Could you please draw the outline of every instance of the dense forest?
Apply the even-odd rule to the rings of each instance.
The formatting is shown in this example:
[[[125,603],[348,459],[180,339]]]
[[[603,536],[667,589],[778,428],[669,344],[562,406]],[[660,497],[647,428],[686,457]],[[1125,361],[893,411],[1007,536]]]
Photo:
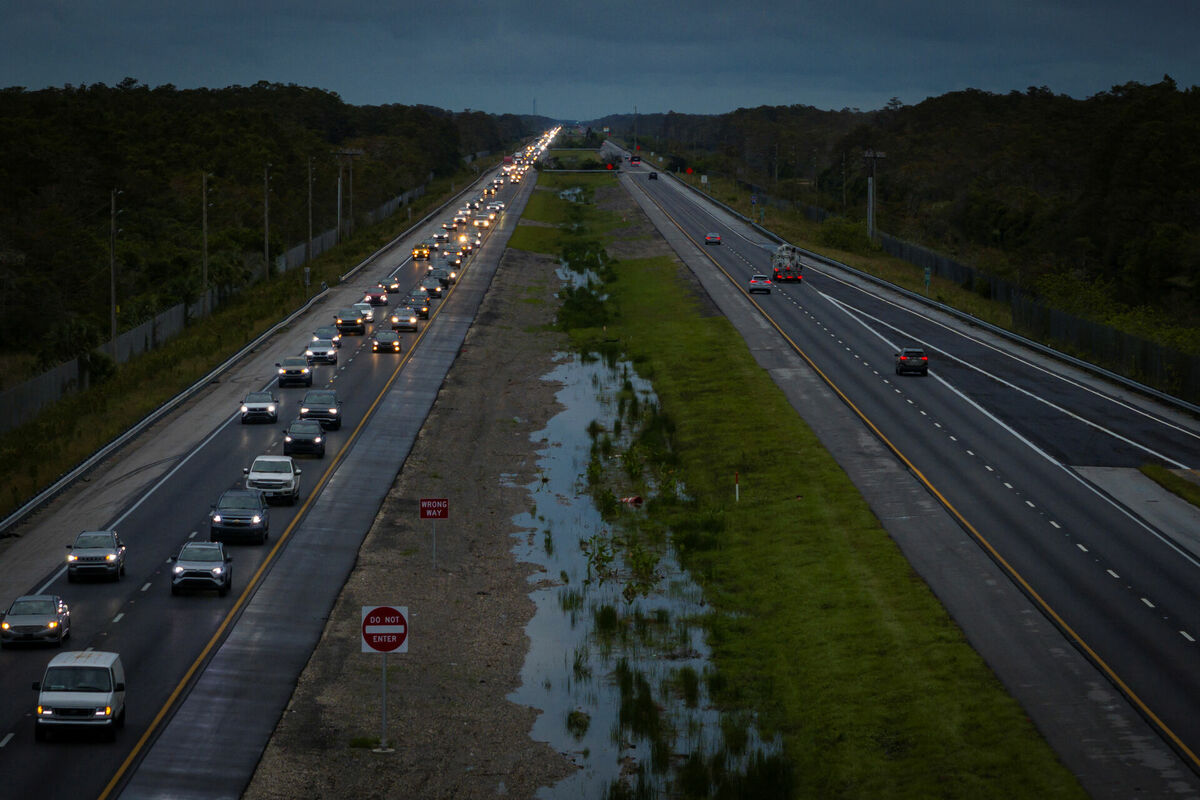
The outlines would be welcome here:
[[[592,122],[631,140],[635,133],[642,149],[670,155],[668,168],[693,167],[747,181],[774,195],[807,203],[854,218],[864,219],[868,164],[862,154],[869,149],[886,155],[876,164],[879,229],[934,248],[1013,282],[1067,310],[1087,315],[1139,314],[1166,324],[1195,325],[1200,318],[1200,128],[1200,88],[1181,89],[1166,76],[1156,85],[1129,83],[1080,101],[1042,87],[1002,94],[971,90],[949,93],[909,107],[895,100],[879,111],[822,111],[805,106],[745,108],[720,116],[669,114],[613,116]]]
[[[316,233],[336,226],[338,175],[343,174],[343,223],[350,222],[350,202],[357,216],[424,182],[430,173],[448,175],[462,168],[464,155],[499,150],[545,128],[546,120],[469,111],[453,112],[426,106],[350,106],[333,93],[318,89],[266,83],[217,89],[179,90],[169,85],[151,88],[130,78],[113,87],[100,84],[30,91],[17,87],[0,90],[0,317],[0,335],[10,348],[35,349],[50,363],[84,351],[108,337],[111,233],[114,218],[118,232],[112,241],[122,330],[178,302],[195,300],[201,292],[202,176],[207,177],[209,284],[227,292],[264,273],[264,206],[269,210],[269,251],[272,258],[308,237],[308,176],[311,163],[313,227]]]

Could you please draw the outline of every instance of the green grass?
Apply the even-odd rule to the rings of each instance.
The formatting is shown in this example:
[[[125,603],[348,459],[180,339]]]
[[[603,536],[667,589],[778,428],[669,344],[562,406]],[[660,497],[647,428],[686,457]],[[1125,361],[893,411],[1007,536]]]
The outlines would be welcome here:
[[[509,248],[554,255],[560,251],[562,237],[560,231],[556,228],[549,228],[538,226],[518,224],[515,229],[508,243]]]
[[[1158,464],[1146,463],[1139,468],[1142,473],[1156,482],[1161,486],[1179,497],[1195,506],[1200,507],[1200,483],[1189,480]]]
[[[303,287],[301,268],[245,289],[209,317],[198,321],[163,346],[121,365],[110,379],[81,393],[71,394],[43,410],[36,418],[0,435],[0,516],[6,515],[171,398],[188,387],[299,306],[313,293]],[[310,263],[312,287],[337,284],[337,278],[411,225],[406,212],[401,212],[374,226],[360,229],[354,237]],[[418,219],[452,195],[451,183],[461,188],[469,173],[435,180],[412,206],[414,219]],[[24,458],[24,454],[38,453],[37,459]]]
[[[669,257],[616,262],[615,279],[603,288],[610,293],[608,331],[576,330],[571,334],[582,349],[603,349],[602,338],[616,338],[641,375],[651,379],[663,410],[675,422],[672,443],[677,472],[693,502],[649,502],[646,507],[653,524],[669,527],[689,571],[702,584],[713,611],[708,625],[717,673],[708,683],[723,708],[754,708],[767,735],[781,733],[798,797],[1084,797],[1083,792],[889,538],[850,481],[754,359],[736,330],[722,317],[706,316]],[[734,471],[740,473],[741,503],[733,503]]]

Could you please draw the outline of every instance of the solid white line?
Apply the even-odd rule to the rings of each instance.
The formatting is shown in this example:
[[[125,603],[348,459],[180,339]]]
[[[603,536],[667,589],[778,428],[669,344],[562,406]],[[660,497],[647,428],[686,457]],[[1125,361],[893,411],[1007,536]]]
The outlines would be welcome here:
[[[1109,570],[1105,570],[1114,578],[1118,580],[1120,576],[1114,571],[1111,569],[1107,569]]]
[[[1013,488],[1012,484],[1011,484],[1007,482],[1003,482],[1003,484],[1006,488],[1011,490]]]
[[[881,301],[901,310],[915,315],[958,336],[1041,372],[1053,378],[1085,391],[1134,413],[1140,415],[1190,437],[1200,439],[1197,433],[1160,418],[1142,409],[1105,394],[1093,388],[1032,362],[1027,361],[1009,352],[969,335],[931,317],[924,316],[880,295],[876,295],[841,278],[818,269],[816,273],[863,293],[875,300]],[[974,365],[960,360],[937,348],[930,348],[982,373],[983,371]]]
[[[1150,601],[1146,598],[1142,596],[1141,600],[1144,604],[1151,608],[1156,608],[1156,606]]]
[[[1048,401],[1034,393],[986,371],[975,364],[959,358],[923,340],[905,333],[893,325],[835,299],[821,291],[820,295],[889,345],[894,351],[898,347],[881,333],[866,325],[859,316],[866,318],[906,336],[909,341],[917,341],[943,356],[992,379],[1057,411],[1097,430],[1171,464],[1177,468],[1188,469],[1188,465],[1176,461],[1120,434],[1064,408]],[[1013,358],[1020,363],[1025,363],[1029,366],[1037,367],[1021,360]],[[1150,419],[1158,419],[1141,412]],[[1180,430],[1195,437],[1190,431]],[[1164,422],[1169,427],[1177,427]]]
[[[1186,632],[1181,630],[1178,632],[1186,639],[1190,642],[1195,642],[1196,640],[1190,635]]]
[[[1025,501],[1028,507],[1032,508],[1036,508],[1035,504],[1031,501],[1027,500]]]
[[[1081,551],[1085,553],[1089,552],[1088,547],[1087,549],[1084,545],[1076,543],[1078,544],[1076,545]]]
[[[1066,465],[1056,459],[1033,442],[990,412],[969,396],[935,373],[930,373],[931,378],[945,387],[985,417],[1052,465],[1063,471],[1068,477],[1076,481],[1079,485],[1107,503],[1133,523],[1152,535],[1193,566],[1200,567],[1200,563],[1195,556],[1182,548],[1168,537],[1126,508],[1119,504]],[[844,311],[848,317],[857,322],[864,328],[894,348],[896,347],[882,334],[871,327],[843,304],[821,293],[829,301]],[[1170,459],[1164,459],[1173,463],[1178,463]]]
[[[0,739],[0,748],[5,747],[14,737],[14,733],[10,732],[2,739]]]
[[[120,612],[122,613],[118,613],[112,620],[112,623],[116,623],[120,621],[123,617],[124,616],[124,612]]]
[[[1055,521],[1054,520],[1050,520],[1050,524],[1057,529],[1061,529],[1061,525]]]

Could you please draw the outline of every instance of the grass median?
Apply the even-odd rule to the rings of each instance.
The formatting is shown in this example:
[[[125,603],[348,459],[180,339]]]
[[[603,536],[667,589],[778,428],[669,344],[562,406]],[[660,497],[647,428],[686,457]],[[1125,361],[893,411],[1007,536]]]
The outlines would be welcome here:
[[[756,361],[727,319],[710,313],[669,255],[609,263],[595,297],[603,299],[602,326],[571,328],[572,339],[583,352],[618,347],[653,384],[663,416],[670,420],[669,454],[651,483],[661,487],[680,479],[685,496],[648,501],[646,525],[669,531],[685,565],[702,585],[713,610],[707,621],[715,671],[706,680],[722,708],[753,708],[766,735],[781,733],[794,784],[791,794],[798,797],[1084,797],[1080,787],[895,546],[850,481]],[[734,473],[740,476],[741,500],[734,503]]]

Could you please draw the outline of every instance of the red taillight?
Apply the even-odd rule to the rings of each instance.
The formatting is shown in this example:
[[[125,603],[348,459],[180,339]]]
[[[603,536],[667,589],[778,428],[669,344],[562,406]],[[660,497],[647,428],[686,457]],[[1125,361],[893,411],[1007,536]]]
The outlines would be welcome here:
[[[923,361],[927,361],[928,359],[928,357],[926,356],[922,356],[921,359]]]

